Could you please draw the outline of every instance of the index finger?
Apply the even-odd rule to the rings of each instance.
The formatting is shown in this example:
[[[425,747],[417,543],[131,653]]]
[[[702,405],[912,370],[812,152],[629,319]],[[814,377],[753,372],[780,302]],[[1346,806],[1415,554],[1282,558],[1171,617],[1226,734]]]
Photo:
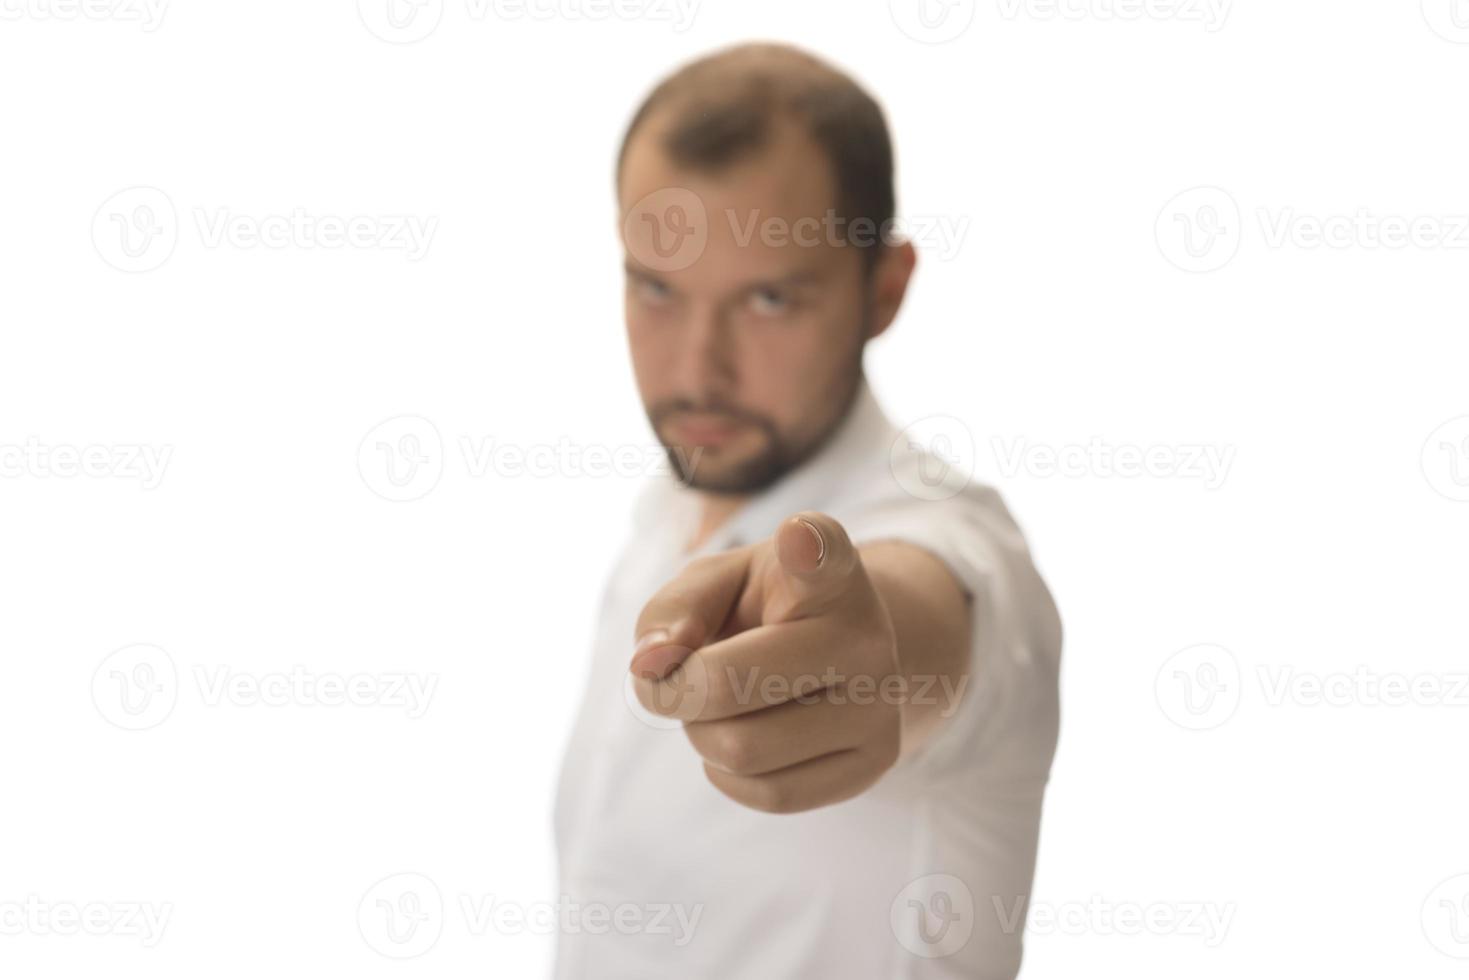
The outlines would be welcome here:
[[[655,593],[643,607],[636,624],[634,656],[629,666],[634,674],[656,680],[664,677],[692,652],[717,634],[728,618],[744,585],[750,562],[750,548],[744,547],[693,560]]]

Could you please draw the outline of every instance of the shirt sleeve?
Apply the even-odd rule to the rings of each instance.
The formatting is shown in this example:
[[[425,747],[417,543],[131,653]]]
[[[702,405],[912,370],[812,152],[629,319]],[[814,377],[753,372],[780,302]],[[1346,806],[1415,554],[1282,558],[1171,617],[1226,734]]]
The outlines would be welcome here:
[[[934,501],[898,492],[856,509],[844,523],[855,544],[900,540],[925,549],[942,561],[971,599],[970,673],[953,712],[906,763],[922,770],[925,777],[964,777],[982,771],[989,786],[1021,781],[1033,790],[1044,784],[1054,752],[1058,726],[1058,677],[1062,627],[1051,595],[1034,566],[1025,540],[995,489],[973,482],[946,498]]]

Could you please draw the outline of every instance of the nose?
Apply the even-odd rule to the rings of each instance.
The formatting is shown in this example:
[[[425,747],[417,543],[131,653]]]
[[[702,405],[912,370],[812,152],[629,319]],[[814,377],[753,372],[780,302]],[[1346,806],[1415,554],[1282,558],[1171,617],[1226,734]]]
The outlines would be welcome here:
[[[736,380],[735,340],[729,319],[715,306],[709,305],[694,310],[686,327],[680,372],[690,394],[696,401],[705,401],[730,395]]]

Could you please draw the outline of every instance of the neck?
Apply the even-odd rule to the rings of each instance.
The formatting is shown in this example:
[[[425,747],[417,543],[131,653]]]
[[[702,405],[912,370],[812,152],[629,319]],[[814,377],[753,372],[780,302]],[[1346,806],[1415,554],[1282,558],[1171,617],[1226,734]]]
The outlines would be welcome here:
[[[750,499],[750,495],[700,493],[700,500],[698,525],[694,534],[685,546],[689,552],[700,547],[710,537],[737,511]]]

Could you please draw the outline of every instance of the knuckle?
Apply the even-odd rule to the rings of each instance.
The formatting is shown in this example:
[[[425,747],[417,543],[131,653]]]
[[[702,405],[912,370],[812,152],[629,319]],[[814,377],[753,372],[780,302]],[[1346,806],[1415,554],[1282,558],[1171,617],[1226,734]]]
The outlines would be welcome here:
[[[725,768],[738,775],[749,775],[758,770],[759,754],[756,740],[740,725],[724,725],[716,737],[716,752],[719,757],[717,761]]]
[[[750,791],[747,805],[762,812],[777,814],[793,812],[796,808],[792,794],[784,782],[771,778],[754,777],[750,781]]]
[[[703,714],[707,717],[719,718],[733,714],[739,706],[738,691],[729,673],[732,668],[720,667],[710,664],[704,674],[706,696],[703,705]]]

